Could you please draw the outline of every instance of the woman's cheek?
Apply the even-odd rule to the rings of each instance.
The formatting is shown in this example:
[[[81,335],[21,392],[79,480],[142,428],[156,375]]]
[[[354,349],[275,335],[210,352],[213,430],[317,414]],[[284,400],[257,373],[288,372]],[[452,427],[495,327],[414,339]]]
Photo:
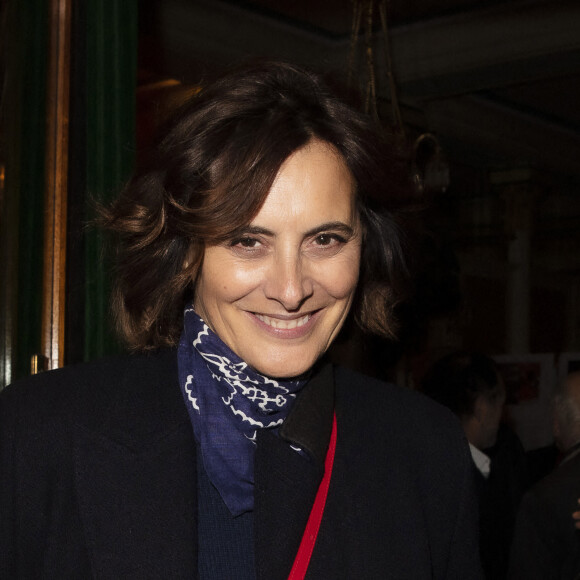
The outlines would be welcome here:
[[[329,268],[321,278],[324,282],[324,285],[328,292],[330,294],[337,298],[345,298],[354,293],[359,279],[360,257],[354,252],[353,255],[345,256],[343,260]]]

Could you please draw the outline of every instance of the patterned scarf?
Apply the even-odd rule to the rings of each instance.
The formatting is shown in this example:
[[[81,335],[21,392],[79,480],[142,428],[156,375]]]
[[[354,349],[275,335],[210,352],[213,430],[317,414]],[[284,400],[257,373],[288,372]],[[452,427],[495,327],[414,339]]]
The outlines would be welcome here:
[[[307,379],[287,380],[275,380],[261,375],[240,359],[204,322],[192,308],[186,308],[184,314],[184,328],[178,348],[178,371],[181,388],[193,427],[195,437],[201,448],[203,463],[209,478],[234,516],[253,510],[254,494],[254,457],[256,433],[258,429],[278,429],[287,416],[298,391],[305,385]]]

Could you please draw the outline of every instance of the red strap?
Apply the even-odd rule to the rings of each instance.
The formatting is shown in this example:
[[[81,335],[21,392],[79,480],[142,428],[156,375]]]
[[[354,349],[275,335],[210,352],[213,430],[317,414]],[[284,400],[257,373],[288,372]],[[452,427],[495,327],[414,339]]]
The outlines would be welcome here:
[[[334,414],[330,441],[325,461],[325,472],[321,482],[306,526],[299,549],[289,576],[289,580],[303,580],[306,574],[319,530],[324,510],[331,477],[336,446],[337,434],[337,428],[336,415]]]

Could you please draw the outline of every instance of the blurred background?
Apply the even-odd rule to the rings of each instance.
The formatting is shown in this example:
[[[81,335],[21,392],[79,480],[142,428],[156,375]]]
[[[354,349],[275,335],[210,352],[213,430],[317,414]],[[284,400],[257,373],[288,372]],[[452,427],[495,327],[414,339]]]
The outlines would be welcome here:
[[[411,384],[433,360],[452,349],[465,348],[503,356],[558,355],[580,351],[580,39],[580,5],[577,1],[379,0],[32,0],[4,0],[1,5],[0,209],[0,386],[37,369],[52,368],[115,352],[119,348],[110,329],[108,303],[111,275],[102,234],[90,227],[95,205],[112,199],[130,173],[140,151],[150,142],[155,126],[170,109],[220,71],[254,57],[285,59],[326,74],[335,85],[361,89],[363,105],[391,134],[408,157],[408,173],[416,184],[415,201],[422,206],[422,240],[416,288],[410,302],[401,309],[403,324],[399,343],[377,343],[352,335],[336,348],[355,366]]]

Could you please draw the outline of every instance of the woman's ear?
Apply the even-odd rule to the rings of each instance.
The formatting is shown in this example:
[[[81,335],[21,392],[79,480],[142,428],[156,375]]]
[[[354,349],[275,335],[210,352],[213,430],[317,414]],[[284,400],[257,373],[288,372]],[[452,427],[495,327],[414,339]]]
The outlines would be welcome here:
[[[182,265],[182,271],[188,270],[192,265],[196,258],[198,253],[198,251],[194,244],[191,244],[186,253]]]
[[[186,278],[186,284],[190,289],[194,289],[203,264],[204,252],[204,246],[199,243],[192,243],[186,253],[183,259],[181,271],[182,280]]]

